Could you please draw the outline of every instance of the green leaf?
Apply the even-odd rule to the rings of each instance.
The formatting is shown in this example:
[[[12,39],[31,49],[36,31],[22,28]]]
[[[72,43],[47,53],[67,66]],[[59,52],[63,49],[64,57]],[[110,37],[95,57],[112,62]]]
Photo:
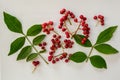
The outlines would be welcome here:
[[[97,68],[107,68],[107,65],[105,61],[102,57],[98,55],[95,55],[90,57],[90,61],[93,66]]]
[[[42,29],[42,25],[33,25],[33,26],[29,28],[27,32],[27,36],[34,36],[40,33]]]
[[[8,55],[11,55],[18,51],[21,47],[22,49],[23,44],[24,46],[25,41],[25,37],[20,37],[18,38],[14,41],[11,43],[10,50]]]
[[[101,44],[94,47],[94,48],[98,51],[104,54],[114,54],[118,53],[118,51],[110,45],[108,44]]]
[[[40,44],[44,39],[46,36],[47,35],[41,35],[37,36],[37,37],[33,39],[33,44],[36,45]]]
[[[22,25],[20,21],[15,17],[5,12],[3,12],[4,16],[4,21],[8,28],[10,30],[17,33],[23,33],[22,29]]]
[[[81,62],[85,61],[85,60],[87,57],[85,53],[81,52],[75,52],[77,53],[73,53],[70,57],[70,61],[71,60],[77,63],[81,63]]]
[[[38,54],[37,53],[33,53],[29,55],[26,60],[27,62],[35,59],[36,57],[37,59]]]
[[[26,58],[31,52],[32,50],[31,46],[27,46],[23,48],[19,54],[17,58],[17,60],[21,60]]]
[[[108,41],[112,38],[113,34],[117,28],[119,26],[113,26],[111,27],[110,27],[100,33],[97,39],[96,45],[97,44],[103,43]]]
[[[88,40],[84,43],[86,44],[82,44],[81,42],[82,38],[86,37],[85,36],[77,34],[75,36],[74,34],[74,39],[76,42],[77,43],[82,46],[87,47],[91,47],[92,45],[89,39],[86,39]]]

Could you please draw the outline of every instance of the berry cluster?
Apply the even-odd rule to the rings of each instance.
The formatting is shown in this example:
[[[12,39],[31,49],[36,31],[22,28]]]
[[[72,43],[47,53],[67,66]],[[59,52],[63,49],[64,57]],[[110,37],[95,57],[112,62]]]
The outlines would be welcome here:
[[[50,50],[51,50],[49,54],[52,55],[53,55],[53,54],[57,49],[61,47],[61,40],[60,42],[61,36],[59,35],[54,34],[52,39],[51,40],[52,44],[50,48]]]
[[[71,54],[68,55],[68,53],[64,52],[63,53],[56,56],[51,55],[49,56],[48,57],[48,61],[50,61],[54,64],[57,62],[61,61],[59,60],[64,60],[67,64],[69,62],[69,58]]]
[[[90,29],[88,23],[86,22],[87,18],[85,16],[81,15],[78,17],[81,19],[80,22],[81,27],[82,25],[83,35],[86,37],[82,38],[81,43],[84,44],[85,44],[86,41],[89,36],[90,32]]]
[[[98,23],[99,21],[101,25],[104,26],[104,16],[102,15],[97,15],[99,16],[94,16],[93,19],[98,21]]]
[[[74,43],[73,41],[66,39],[64,41],[65,46],[64,44],[65,49],[66,48],[72,48]]]
[[[39,44],[39,47],[41,47],[41,49],[46,50],[46,48],[45,48],[47,44],[46,42],[43,42]]]
[[[50,34],[51,31],[54,31],[53,24],[54,24],[53,21],[48,21],[50,22],[46,22],[42,24],[43,32],[47,33],[45,34]]]
[[[77,18],[76,18],[74,13],[70,11],[63,8],[64,9],[60,10],[60,14],[64,15],[60,18],[60,22],[58,28],[62,30],[62,32],[65,32],[66,38],[70,38],[71,33],[68,28],[66,24],[66,23],[68,20],[71,26],[72,24],[70,20],[70,19],[74,19],[75,22],[78,22]]]
[[[75,14],[72,12],[64,8],[60,10],[60,13],[62,16],[59,21],[59,23],[58,28],[62,30],[63,33],[64,31],[66,38],[65,36],[65,40],[64,38],[62,42],[61,39],[61,35],[60,35],[54,30],[53,25],[54,24],[53,21],[50,21],[42,24],[43,32],[47,33],[45,34],[50,34],[51,31],[55,32],[54,33],[51,40],[52,46],[51,44],[48,58],[48,61],[53,63],[54,64],[59,61],[62,60],[64,60],[66,63],[69,62],[69,58],[71,54],[67,54],[69,53],[65,52],[65,49],[72,48],[74,43],[72,40],[71,40],[74,35],[76,35],[79,30],[81,30],[83,35],[85,36],[81,38],[80,36],[80,40],[83,45],[84,43],[85,45],[85,43],[89,37],[90,32],[90,28],[87,22],[87,17],[83,16],[85,15],[80,15],[79,18],[76,18]],[[74,32],[71,32],[67,26],[68,26],[68,22],[70,26],[71,24],[72,26],[72,24],[71,20],[78,24],[78,26]],[[94,19],[100,21],[102,26],[104,23],[104,16],[100,15],[96,16],[94,16]],[[59,53],[61,54],[55,55],[56,50],[60,49],[58,48],[62,48],[62,52]],[[39,45],[42,48],[40,49],[44,49],[44,47],[46,44],[47,43],[43,43]]]

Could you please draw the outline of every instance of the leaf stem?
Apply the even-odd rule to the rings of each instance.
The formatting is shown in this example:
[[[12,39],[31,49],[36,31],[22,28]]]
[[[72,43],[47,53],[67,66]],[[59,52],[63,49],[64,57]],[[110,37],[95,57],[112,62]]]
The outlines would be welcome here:
[[[32,43],[29,39],[25,34],[23,34],[30,44],[34,50],[38,53],[39,53],[39,52]],[[44,58],[42,55],[38,54],[45,62],[47,64],[49,64]]]
[[[91,55],[95,45],[94,44],[91,48],[91,49],[87,57],[86,62],[88,62],[88,58],[89,59]]]

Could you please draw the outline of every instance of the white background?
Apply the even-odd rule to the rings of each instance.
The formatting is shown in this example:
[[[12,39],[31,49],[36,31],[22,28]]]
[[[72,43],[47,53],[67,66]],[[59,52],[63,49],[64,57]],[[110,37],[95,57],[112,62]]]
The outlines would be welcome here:
[[[8,55],[10,43],[20,35],[17,34],[9,31],[3,21],[3,14],[2,16],[3,11],[5,11],[15,16],[21,21],[23,26],[24,32],[32,25],[38,23],[42,23],[51,20],[55,21],[55,25],[57,25],[60,17],[59,10],[63,8],[64,8],[68,9],[72,11],[78,16],[82,14],[86,15],[89,19],[88,20],[89,25],[90,23],[91,30],[90,39],[92,43],[95,43],[97,37],[100,32],[101,31],[110,26],[116,25],[120,26],[120,9],[119,11],[120,4],[120,0],[0,0],[0,62],[1,68],[0,72],[1,76],[1,80],[120,80],[120,54],[113,55],[107,56],[99,53],[95,50],[94,49],[93,54],[98,54],[105,58],[106,61],[108,65],[108,69],[104,70],[97,69],[93,67],[90,63],[91,62],[86,63],[78,64],[71,62],[67,64],[63,62],[58,63],[54,65],[51,64],[47,65],[41,60],[41,64],[34,74],[31,73],[33,67],[31,63],[26,63],[25,61],[21,61],[17,62],[16,59],[18,53],[15,54],[9,57],[6,55]],[[120,50],[120,38],[119,36],[120,32],[120,28],[119,26],[117,30],[114,35],[114,36],[108,43],[110,44],[117,49]],[[105,17],[105,23],[106,23],[105,27],[100,27],[102,26],[95,27],[95,22],[92,18],[92,17],[97,14],[103,14]],[[85,52],[88,53],[90,49],[88,47],[87,49],[78,45],[77,45],[72,49],[74,50],[68,50],[68,52],[74,52],[80,50]],[[47,54],[44,54],[45,57],[47,57]],[[50,39],[46,39],[47,42]]]

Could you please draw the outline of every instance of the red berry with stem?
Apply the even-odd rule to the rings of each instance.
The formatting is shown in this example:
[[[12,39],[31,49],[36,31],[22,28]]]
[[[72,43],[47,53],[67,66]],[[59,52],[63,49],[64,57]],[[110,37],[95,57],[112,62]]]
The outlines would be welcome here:
[[[41,63],[38,61],[34,61],[31,63],[35,66],[37,66]]]

